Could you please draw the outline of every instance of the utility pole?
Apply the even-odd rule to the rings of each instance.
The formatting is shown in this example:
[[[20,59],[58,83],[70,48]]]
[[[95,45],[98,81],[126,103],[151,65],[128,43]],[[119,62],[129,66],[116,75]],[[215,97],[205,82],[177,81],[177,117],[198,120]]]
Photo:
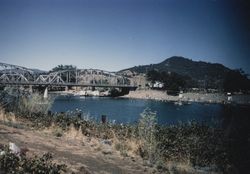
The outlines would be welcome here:
[[[77,68],[75,68],[75,75],[76,81],[75,79],[77,85],[78,82],[77,79],[78,77],[77,72]]]

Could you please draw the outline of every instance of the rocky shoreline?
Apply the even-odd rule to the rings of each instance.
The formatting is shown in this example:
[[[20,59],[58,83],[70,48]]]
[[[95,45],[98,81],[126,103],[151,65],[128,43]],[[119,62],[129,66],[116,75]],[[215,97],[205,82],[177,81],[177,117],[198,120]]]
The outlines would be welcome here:
[[[230,97],[223,93],[194,93],[192,92],[182,93],[176,96],[168,95],[166,91],[154,90],[148,89],[150,90],[142,90],[130,91],[128,95],[122,96],[122,98],[146,99],[148,99],[162,101],[182,102],[193,102],[212,103],[220,103],[225,104],[229,103],[242,104],[246,104],[250,105],[250,95],[236,94],[231,96],[231,100]]]

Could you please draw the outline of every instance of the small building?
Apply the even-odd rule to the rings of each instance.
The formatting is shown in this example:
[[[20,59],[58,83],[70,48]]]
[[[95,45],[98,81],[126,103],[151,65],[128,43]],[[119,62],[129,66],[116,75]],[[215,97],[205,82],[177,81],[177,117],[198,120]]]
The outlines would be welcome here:
[[[232,95],[229,91],[227,94],[227,98],[228,102],[231,102],[232,100]]]

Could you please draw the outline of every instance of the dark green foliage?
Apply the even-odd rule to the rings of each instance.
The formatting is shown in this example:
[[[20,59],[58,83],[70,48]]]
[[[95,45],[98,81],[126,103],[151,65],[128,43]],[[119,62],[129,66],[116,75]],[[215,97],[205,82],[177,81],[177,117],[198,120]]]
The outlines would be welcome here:
[[[9,152],[7,147],[6,149],[5,147],[5,150],[6,154],[0,156],[0,171],[5,171],[3,172],[9,173],[11,172],[16,173],[18,169],[19,165],[19,157],[14,154]]]
[[[224,90],[228,92],[241,91],[245,91],[250,90],[250,80],[248,79],[246,74],[240,69],[241,70],[230,71],[227,73],[223,84]]]
[[[187,124],[181,124],[174,126],[170,126],[166,127],[159,126],[156,136],[158,142],[158,148],[161,149],[164,160],[188,162],[194,166],[212,166],[214,165],[218,167],[225,168],[229,163],[226,151],[226,138],[225,138],[222,130],[218,128],[213,128],[205,125],[201,125],[194,122]]]
[[[113,87],[110,91],[110,96],[115,97],[120,96],[120,93],[118,89],[114,88]]]
[[[152,164],[156,164],[162,161],[170,161],[187,163],[193,166],[208,167],[215,166],[217,169],[222,171],[225,170],[230,163],[228,159],[227,148],[227,140],[224,135],[224,132],[218,127],[212,127],[194,122],[184,124],[180,123],[178,125],[170,126],[155,125],[156,114],[149,110],[145,110],[141,115],[138,127],[138,135],[137,139],[142,140],[144,143],[139,147],[138,152],[141,157],[148,160]]]
[[[187,87],[186,85],[187,85],[188,80],[191,80],[187,77],[185,77],[173,72],[172,73],[164,72],[166,71],[159,72],[155,70],[150,70],[152,71],[148,71],[147,75],[147,79],[152,82],[159,81],[163,83],[164,83],[164,85],[163,89],[165,89],[173,91],[178,91]]]
[[[76,68],[76,66],[70,65],[61,65],[63,64],[59,65],[53,68],[52,71],[52,72],[56,71],[69,70],[75,70]]]
[[[155,83],[155,81],[160,81],[161,79],[160,75],[159,77],[160,74],[161,73],[155,70],[151,70],[149,71],[148,71],[146,75],[147,75],[147,80],[152,81],[150,82]]]
[[[6,147],[5,152],[5,154],[0,156],[0,171],[7,173],[27,174],[34,174],[32,173],[39,174],[58,174],[66,170],[66,165],[59,165],[55,163],[52,162],[52,155],[49,153],[44,154],[42,157],[39,157],[29,158],[25,156],[18,156],[12,153]]]
[[[73,84],[76,80],[76,70],[77,72],[76,66],[70,65],[58,65],[58,66],[53,68],[50,72],[53,72],[60,71],[60,75],[62,79],[63,80],[69,82],[73,82]]]

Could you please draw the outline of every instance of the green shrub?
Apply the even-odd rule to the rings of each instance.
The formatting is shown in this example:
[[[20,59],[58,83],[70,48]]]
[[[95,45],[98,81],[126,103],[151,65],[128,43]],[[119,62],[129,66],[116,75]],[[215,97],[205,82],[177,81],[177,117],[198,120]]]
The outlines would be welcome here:
[[[173,126],[158,126],[158,132],[156,138],[158,143],[157,148],[162,150],[162,156],[166,162],[167,161],[185,162],[193,166],[215,166],[223,168],[229,163],[227,155],[225,145],[226,147],[226,140],[224,136],[223,131],[218,128],[210,127],[206,125],[203,125],[193,122],[186,124],[181,124]]]
[[[44,154],[42,157],[27,158],[26,156],[20,156],[20,157],[12,153],[6,149],[5,151],[6,153],[5,154],[0,156],[0,171],[2,171],[6,173],[11,173],[26,174],[30,173],[43,174],[58,174],[66,170],[66,165],[59,165],[55,163],[52,162],[52,155],[49,153]]]

